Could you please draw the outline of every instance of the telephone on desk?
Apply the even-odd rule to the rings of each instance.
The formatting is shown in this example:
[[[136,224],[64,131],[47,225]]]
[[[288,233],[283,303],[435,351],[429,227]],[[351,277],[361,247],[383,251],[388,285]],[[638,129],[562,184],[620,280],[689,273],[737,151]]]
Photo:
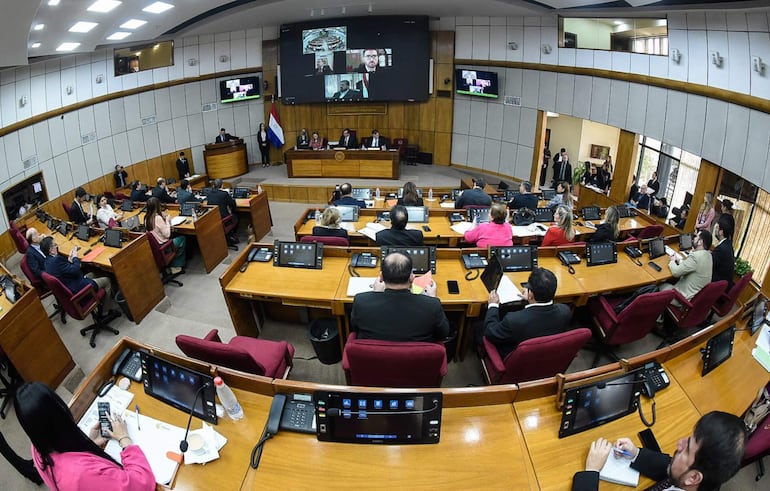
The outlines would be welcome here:
[[[375,256],[370,253],[354,253],[351,258],[351,264],[354,268],[358,267],[375,268],[377,265],[377,256]]]
[[[642,256],[642,252],[639,248],[632,246],[627,246],[625,249],[626,254],[630,257],[633,258],[638,258]]]
[[[466,269],[477,269],[486,268],[488,264],[486,259],[482,256],[477,253],[470,254],[462,254],[462,260]]]
[[[114,375],[122,375],[134,381],[138,382],[142,381],[141,357],[139,352],[126,348],[117,359],[113,366],[112,373]]]
[[[670,385],[670,381],[663,367],[656,362],[650,362],[644,366],[641,372],[644,378],[642,389],[642,394],[649,398],[654,397],[655,393],[669,386]]]

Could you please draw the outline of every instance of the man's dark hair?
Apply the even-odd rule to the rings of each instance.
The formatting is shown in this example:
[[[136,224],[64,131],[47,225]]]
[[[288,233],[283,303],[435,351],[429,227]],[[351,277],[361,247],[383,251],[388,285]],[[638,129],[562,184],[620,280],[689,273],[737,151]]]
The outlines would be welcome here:
[[[709,231],[705,230],[701,230],[698,234],[703,243],[703,246],[705,250],[709,250],[711,247],[713,239],[712,240],[712,235]]]
[[[524,181],[523,180],[522,185],[527,193],[531,192],[532,188],[532,184],[528,181]]]
[[[719,411],[713,411],[703,416],[696,424],[693,435],[699,447],[695,455],[695,459],[691,468],[701,472],[703,479],[699,485],[698,490],[718,490],[722,484],[735,475],[740,468],[743,459],[746,435],[745,426],[742,420],[734,415]]]
[[[54,240],[51,236],[47,236],[41,240],[39,245],[42,253],[46,256],[50,256],[50,251]]]
[[[141,184],[141,181],[139,180],[135,180],[132,184],[132,188],[134,189],[138,188]]]
[[[529,276],[528,283],[528,288],[533,294],[536,302],[540,303],[552,301],[554,297],[557,287],[557,280],[554,274],[549,270],[542,268],[534,268]]]
[[[476,186],[482,189],[486,186],[486,180],[483,178],[477,178],[475,181],[475,186]]]
[[[340,187],[340,191],[343,197],[344,196],[351,195],[352,193],[352,185],[349,183],[343,183]]]
[[[78,198],[80,198],[85,196],[88,194],[84,188],[80,187],[78,187],[75,192],[75,196]]]
[[[216,189],[221,189],[223,183],[222,179],[218,178],[213,181],[213,188]]]
[[[226,131],[225,128],[220,128],[220,132],[225,131]]]
[[[184,190],[187,190],[189,186],[189,181],[186,179],[182,179],[180,183],[180,187]]]
[[[717,224],[725,237],[726,238],[731,240],[733,236],[734,230],[733,222],[727,214],[723,213],[718,220]]]
[[[386,283],[399,284],[403,284],[408,282],[411,276],[413,265],[411,258],[407,253],[396,251],[387,255],[382,262],[382,269],[383,281]]]
[[[184,156],[185,154],[185,152],[184,151],[180,151],[179,154],[180,156]]]
[[[120,167],[122,166],[120,164],[116,164],[115,167],[116,170]]]
[[[565,148],[561,148],[560,151],[560,153],[565,153],[566,151],[566,149]]]
[[[404,230],[408,222],[408,213],[406,207],[402,205],[396,205],[391,209],[390,213],[391,229],[398,230]]]

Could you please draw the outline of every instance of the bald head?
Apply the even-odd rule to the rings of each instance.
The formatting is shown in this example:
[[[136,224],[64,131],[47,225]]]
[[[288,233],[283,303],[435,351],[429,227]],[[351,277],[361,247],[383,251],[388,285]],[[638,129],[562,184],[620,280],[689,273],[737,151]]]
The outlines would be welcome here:
[[[409,255],[402,252],[392,252],[385,257],[382,261],[382,277],[387,288],[408,288],[412,280],[412,261]]]
[[[31,227],[27,229],[26,233],[26,237],[27,241],[31,244],[39,244],[39,243],[42,238],[42,237],[36,229],[32,227]]]

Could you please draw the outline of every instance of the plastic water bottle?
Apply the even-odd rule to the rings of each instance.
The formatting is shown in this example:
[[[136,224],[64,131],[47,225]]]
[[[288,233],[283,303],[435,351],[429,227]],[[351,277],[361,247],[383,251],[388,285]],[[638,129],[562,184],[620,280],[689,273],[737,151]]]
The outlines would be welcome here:
[[[193,208],[192,211],[192,218],[193,222],[196,222],[197,220],[197,212],[195,208]]]
[[[316,225],[320,225],[321,223],[321,213],[319,209],[316,209],[315,212],[315,221]]]
[[[262,186],[261,188],[261,184],[259,184],[257,190],[257,194],[261,194],[263,191]]]
[[[429,188],[428,197],[429,200],[433,200],[433,192],[432,188],[433,187]]]
[[[376,199],[380,199],[381,195],[379,186],[378,188],[377,186],[375,193]]]
[[[232,419],[237,420],[242,419],[244,415],[242,408],[232,390],[224,382],[221,377],[215,377],[214,382],[218,398],[224,407],[226,412]]]

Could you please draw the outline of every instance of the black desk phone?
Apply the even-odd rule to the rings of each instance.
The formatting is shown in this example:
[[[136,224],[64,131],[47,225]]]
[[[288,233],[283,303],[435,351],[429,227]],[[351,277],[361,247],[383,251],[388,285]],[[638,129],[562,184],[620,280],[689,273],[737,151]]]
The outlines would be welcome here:
[[[121,375],[137,382],[142,382],[142,376],[141,359],[139,351],[136,351],[126,348],[117,359],[113,367],[112,372],[113,375]]]
[[[375,256],[370,253],[354,253],[351,258],[351,264],[353,268],[358,267],[375,268],[377,265],[377,256]]]
[[[476,269],[487,268],[487,259],[477,253],[473,253],[471,254],[464,254],[461,256],[463,262],[466,269]]]
[[[267,431],[272,434],[276,433],[281,429],[312,434],[316,434],[313,396],[310,394],[298,394],[276,394],[274,398],[268,418]]]
[[[626,246],[625,249],[626,254],[632,258],[638,258],[642,256],[642,252],[639,248],[632,246]]]
[[[649,362],[641,369],[641,373],[644,377],[644,381],[642,385],[642,394],[649,398],[654,397],[655,393],[669,386],[670,385],[670,381],[663,367],[656,362]]]
[[[579,264],[581,261],[579,256],[573,252],[569,251],[558,251],[558,257],[562,264],[566,265],[575,264]]]
[[[262,262],[269,262],[272,258],[272,252],[266,247],[261,247],[259,248],[255,248],[249,253],[248,260],[249,262],[253,261]]]

